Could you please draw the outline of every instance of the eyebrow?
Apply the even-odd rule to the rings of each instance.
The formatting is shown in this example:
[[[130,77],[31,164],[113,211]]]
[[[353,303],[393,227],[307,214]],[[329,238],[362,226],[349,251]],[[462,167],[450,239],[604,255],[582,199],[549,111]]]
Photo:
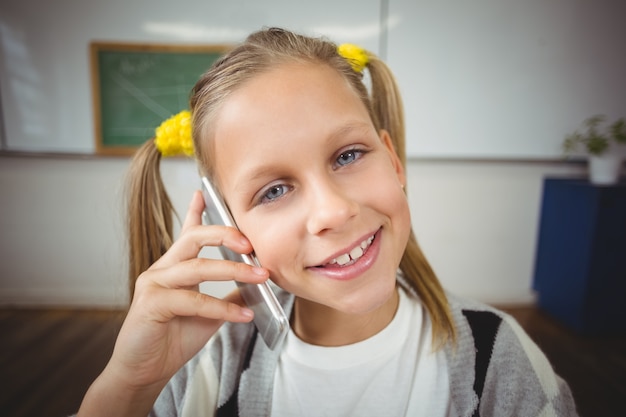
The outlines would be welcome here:
[[[350,133],[355,132],[359,132],[365,134],[374,129],[373,125],[369,123],[357,122],[353,122],[342,126],[337,129],[329,134],[326,140],[326,143],[330,143],[338,138]]]

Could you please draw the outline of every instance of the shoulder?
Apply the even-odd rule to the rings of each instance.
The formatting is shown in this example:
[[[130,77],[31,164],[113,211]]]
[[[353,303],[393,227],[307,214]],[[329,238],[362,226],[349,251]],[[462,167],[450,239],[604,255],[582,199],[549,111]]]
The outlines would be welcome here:
[[[496,415],[504,410],[514,408],[524,415],[538,415],[543,412],[547,415],[576,415],[572,396],[566,384],[553,370],[547,358],[512,316],[485,304],[448,295],[450,306],[454,319],[458,337],[456,346],[447,348],[450,369],[452,390],[468,404],[480,407],[481,413]],[[472,387],[471,392],[462,389],[468,385]]]

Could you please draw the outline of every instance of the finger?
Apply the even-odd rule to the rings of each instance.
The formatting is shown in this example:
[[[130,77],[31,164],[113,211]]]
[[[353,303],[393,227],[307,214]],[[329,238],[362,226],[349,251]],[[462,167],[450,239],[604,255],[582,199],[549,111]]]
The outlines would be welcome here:
[[[239,305],[243,307],[247,305],[246,304],[243,298],[239,289],[240,288],[235,288],[235,289],[226,295],[223,299],[223,300]]]
[[[206,294],[189,290],[174,290],[161,288],[155,286],[149,293],[147,299],[155,306],[154,311],[159,315],[156,319],[163,322],[167,322],[178,316],[185,317],[199,317],[216,320],[235,322],[248,322],[252,320],[254,315],[251,309],[230,301],[216,298]]]
[[[152,267],[161,268],[173,265],[173,264],[197,257],[201,249],[206,246],[225,246],[239,253],[248,253],[252,252],[252,247],[250,243],[241,232],[234,228],[225,226],[206,226],[197,225],[189,227],[160,259],[156,261]]]
[[[247,283],[260,283],[265,281],[269,278],[269,274],[267,270],[261,267],[251,266],[244,263],[224,260],[219,260],[199,258],[193,258],[179,263],[166,268],[152,268],[145,272],[140,278],[154,282],[164,287],[171,288],[187,288],[196,286],[203,282],[212,281],[227,281],[232,280]]]
[[[202,194],[199,190],[196,190],[193,195],[188,208],[184,222],[181,229],[181,234],[191,227],[197,225],[202,225],[202,214],[205,206]]]

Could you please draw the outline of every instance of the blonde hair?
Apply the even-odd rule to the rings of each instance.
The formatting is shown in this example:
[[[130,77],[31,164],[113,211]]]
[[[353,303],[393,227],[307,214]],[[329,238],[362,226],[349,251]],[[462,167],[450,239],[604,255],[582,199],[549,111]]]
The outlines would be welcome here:
[[[401,97],[394,77],[387,65],[373,54],[368,52],[367,68],[370,75],[370,93],[364,83],[362,74],[353,70],[349,62],[338,54],[337,45],[325,39],[303,36],[278,28],[269,28],[251,34],[245,41],[218,60],[200,79],[191,92],[190,104],[195,155],[204,174],[214,176],[212,160],[215,156],[211,149],[206,149],[213,141],[212,123],[224,100],[248,80],[281,64],[297,62],[326,65],[336,70],[352,87],[367,109],[376,129],[389,131],[396,151],[404,167],[406,167],[404,117]],[[162,255],[172,243],[172,207],[158,173],[160,157],[153,144],[151,140],[138,151],[133,161],[129,182],[128,223],[130,251],[129,278],[132,292],[136,278]],[[454,327],[445,293],[436,276],[422,252],[412,230],[400,266],[407,282],[418,295],[431,317],[435,342],[438,347],[455,337]]]

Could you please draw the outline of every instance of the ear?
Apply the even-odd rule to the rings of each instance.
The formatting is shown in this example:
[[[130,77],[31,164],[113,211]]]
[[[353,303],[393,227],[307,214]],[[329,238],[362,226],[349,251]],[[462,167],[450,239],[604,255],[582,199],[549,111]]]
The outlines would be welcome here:
[[[381,141],[387,150],[389,154],[391,161],[393,167],[398,177],[398,180],[404,189],[406,185],[406,179],[405,168],[399,158],[395,149],[392,139],[390,135],[386,130],[382,129],[379,134]]]

